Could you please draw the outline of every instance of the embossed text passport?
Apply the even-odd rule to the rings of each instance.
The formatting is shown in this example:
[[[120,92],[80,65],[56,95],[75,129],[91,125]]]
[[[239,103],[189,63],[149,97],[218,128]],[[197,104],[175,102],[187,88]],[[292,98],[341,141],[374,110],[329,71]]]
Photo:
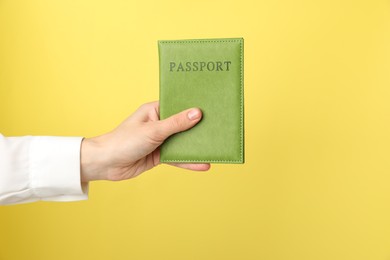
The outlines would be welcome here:
[[[159,54],[160,89],[160,119],[164,119],[183,110],[194,107],[201,108],[203,115],[202,120],[194,127],[186,131],[175,134],[166,140],[161,147],[161,162],[208,163],[244,163],[244,104],[243,53],[244,42],[242,38],[227,38],[221,39],[166,40],[158,42]]]

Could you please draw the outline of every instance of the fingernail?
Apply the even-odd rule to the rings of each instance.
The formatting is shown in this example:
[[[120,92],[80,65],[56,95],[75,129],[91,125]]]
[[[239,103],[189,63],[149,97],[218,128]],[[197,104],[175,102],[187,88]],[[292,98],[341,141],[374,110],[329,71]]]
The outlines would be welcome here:
[[[187,115],[190,120],[195,120],[200,118],[201,114],[200,110],[198,109],[193,109],[189,111]]]

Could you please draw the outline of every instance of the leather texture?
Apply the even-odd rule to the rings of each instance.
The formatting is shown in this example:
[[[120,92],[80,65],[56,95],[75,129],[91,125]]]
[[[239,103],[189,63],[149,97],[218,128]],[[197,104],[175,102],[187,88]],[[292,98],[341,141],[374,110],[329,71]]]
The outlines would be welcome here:
[[[244,107],[243,50],[244,40],[240,38],[226,38],[222,39],[204,39],[159,41],[160,97],[160,118],[164,119],[183,110],[193,107],[199,107],[203,113],[203,118],[196,126],[189,130],[174,135],[167,139],[161,147],[161,154],[160,161],[167,163],[171,162],[228,163],[244,163]]]

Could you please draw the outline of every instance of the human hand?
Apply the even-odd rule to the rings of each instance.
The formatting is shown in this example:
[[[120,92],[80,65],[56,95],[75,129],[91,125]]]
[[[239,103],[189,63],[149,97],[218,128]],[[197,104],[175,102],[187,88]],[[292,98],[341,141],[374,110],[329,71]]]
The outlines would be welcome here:
[[[88,182],[94,180],[110,180],[114,181],[125,180],[136,176],[156,166],[160,163],[160,154],[159,147],[165,139],[174,134],[188,129],[194,126],[201,120],[202,114],[200,110],[196,108],[186,110],[163,120],[159,120],[159,102],[151,102],[143,105],[139,108],[129,117],[116,128],[112,131],[103,135],[91,138],[84,138],[81,145],[81,182]],[[187,169],[198,171],[206,171],[210,168],[210,164],[186,164],[176,163],[171,165]]]

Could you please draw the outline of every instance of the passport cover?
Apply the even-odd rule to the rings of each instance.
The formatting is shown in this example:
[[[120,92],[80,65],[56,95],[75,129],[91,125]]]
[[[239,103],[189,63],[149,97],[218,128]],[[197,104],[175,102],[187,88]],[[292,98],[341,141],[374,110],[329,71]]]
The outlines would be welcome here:
[[[203,39],[158,41],[159,55],[160,90],[160,119],[164,119],[183,110],[194,107],[201,108],[203,115],[202,120],[194,127],[186,131],[175,134],[166,140],[161,147],[160,161],[166,163],[173,162],[192,163],[244,163],[244,92],[243,69],[243,38],[227,38],[225,39]]]

